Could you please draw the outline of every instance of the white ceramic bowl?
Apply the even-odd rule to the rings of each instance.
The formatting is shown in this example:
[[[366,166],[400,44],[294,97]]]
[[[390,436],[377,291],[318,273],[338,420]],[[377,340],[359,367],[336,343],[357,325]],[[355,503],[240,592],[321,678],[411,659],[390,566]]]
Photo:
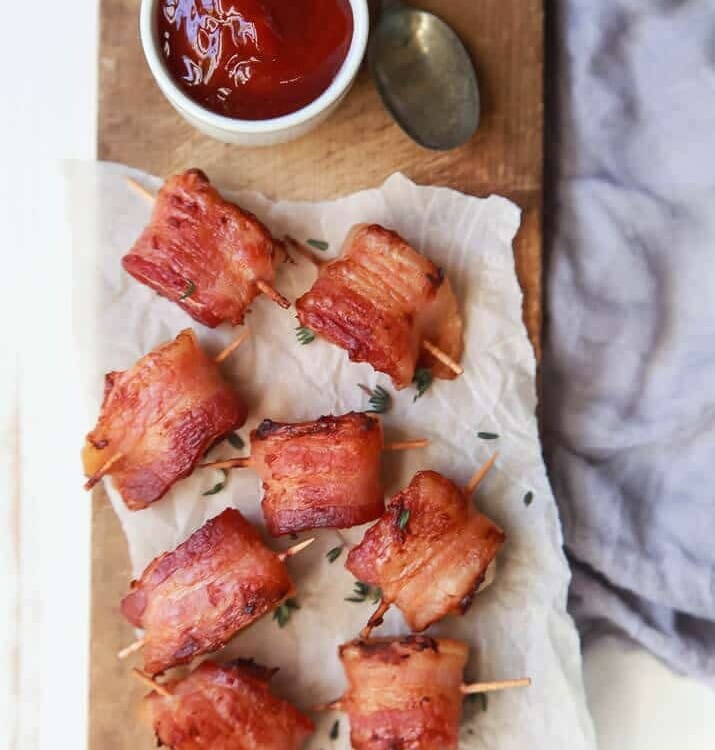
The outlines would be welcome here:
[[[349,0],[353,16],[353,34],[346,58],[333,81],[319,97],[297,111],[275,118],[260,120],[248,120],[228,117],[214,113],[198,104],[185,95],[166,69],[158,40],[156,7],[158,0],[142,0],[140,12],[140,33],[143,49],[150,69],[161,91],[181,116],[196,128],[210,136],[228,143],[251,146],[271,145],[296,139],[314,128],[334,111],[348,92],[357,73],[367,45],[369,18],[367,0]]]

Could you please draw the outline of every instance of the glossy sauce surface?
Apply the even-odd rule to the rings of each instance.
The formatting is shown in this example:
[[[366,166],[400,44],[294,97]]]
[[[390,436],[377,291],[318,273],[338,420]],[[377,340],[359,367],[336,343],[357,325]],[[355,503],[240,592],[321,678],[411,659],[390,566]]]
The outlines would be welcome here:
[[[252,120],[276,117],[296,111],[314,100],[330,85],[347,55],[353,32],[353,19],[348,0],[161,0],[158,4],[158,34],[165,62],[172,77],[192,100],[218,114]]]

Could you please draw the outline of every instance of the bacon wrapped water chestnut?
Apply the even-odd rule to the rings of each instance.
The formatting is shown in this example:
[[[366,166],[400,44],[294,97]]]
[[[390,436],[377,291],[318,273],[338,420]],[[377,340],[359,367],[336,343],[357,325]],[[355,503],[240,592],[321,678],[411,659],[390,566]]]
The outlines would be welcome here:
[[[461,690],[463,673],[468,657],[468,645],[459,641],[443,639],[438,640],[424,636],[409,636],[398,640],[378,639],[367,641],[356,640],[340,647],[339,654],[348,683],[347,693],[329,707],[346,712],[350,720],[352,747],[356,750],[452,750],[457,748],[463,696]]]
[[[149,564],[138,581],[132,581],[131,592],[122,600],[121,611],[131,624],[146,631],[139,644],[143,647],[145,671],[156,675],[171,667],[189,662],[197,655],[212,652],[224,645],[240,630],[274,609],[295,591],[284,562],[287,553],[275,553],[264,545],[257,531],[237,510],[228,509],[210,520],[173,551],[162,554]]]
[[[283,254],[282,246],[254,215],[223,199],[201,170],[191,169],[169,178],[158,193],[150,222],[122,261],[123,268],[135,278],[168,299],[175,302],[197,321],[213,328],[225,321],[233,325],[241,324],[249,306],[257,295],[265,293],[284,308],[290,303],[270,286],[274,278],[277,257]]]
[[[314,421],[286,424],[265,420],[251,434],[251,463],[263,481],[264,494],[262,508],[269,532],[274,536],[320,527],[343,528],[361,524],[379,517],[384,510],[384,496],[380,473],[383,432],[379,419],[364,413],[353,412],[340,416],[324,416]]]
[[[176,750],[299,750],[314,730],[313,722],[290,704],[272,694],[269,688],[269,681],[275,671],[257,665],[251,661],[239,660],[221,666],[213,661],[205,661],[184,679],[168,681],[144,698],[145,715],[155,730],[158,744]]]
[[[160,499],[176,481],[190,474],[199,460],[212,445],[243,424],[247,413],[246,407],[238,394],[223,378],[216,363],[205,354],[191,329],[185,329],[173,340],[161,345],[137,361],[133,367],[121,372],[111,372],[106,375],[104,399],[96,426],[87,436],[82,456],[88,489],[106,475],[110,475],[128,508],[137,511]]]
[[[345,241],[340,258],[320,265],[319,276],[310,290],[297,300],[296,307],[301,324],[347,351],[351,360],[368,363],[391,377],[396,388],[401,389],[411,384],[418,364],[429,367],[435,377],[452,379],[462,372],[458,364],[463,350],[462,322],[457,302],[448,280],[435,264],[415,250],[396,233],[377,225],[360,224],[352,228]]]
[[[523,678],[466,684],[461,680],[468,657],[468,645],[460,641],[412,635],[395,639],[354,640],[339,647],[339,654],[348,684],[347,691],[340,699],[320,708],[344,711],[349,715],[351,730],[351,747],[358,750],[457,750],[463,695],[496,691],[531,685],[531,678]]]
[[[409,485],[390,499],[383,517],[367,531],[362,541],[350,551],[345,565],[359,580],[382,589],[382,603],[370,620],[363,636],[382,622],[382,616],[392,603],[399,607],[412,631],[421,631],[450,613],[463,614],[468,608],[476,591],[484,579],[488,567],[506,538],[503,531],[485,516],[474,509],[469,499],[469,493],[435,471],[423,471],[416,474]]]

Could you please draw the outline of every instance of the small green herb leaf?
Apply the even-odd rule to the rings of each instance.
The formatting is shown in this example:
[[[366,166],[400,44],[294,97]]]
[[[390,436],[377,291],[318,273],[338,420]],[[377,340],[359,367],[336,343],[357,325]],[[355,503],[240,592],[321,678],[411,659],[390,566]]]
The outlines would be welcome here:
[[[297,339],[301,345],[305,345],[310,343],[314,341],[315,337],[315,333],[309,328],[304,326],[296,327],[296,335]]]
[[[466,699],[469,703],[474,704],[479,703],[482,710],[486,712],[488,707],[488,697],[486,693],[472,693],[467,696]]]
[[[477,437],[484,440],[494,440],[499,438],[498,434],[490,432],[483,432],[481,431],[477,433]]]
[[[232,433],[228,435],[227,439],[231,446],[239,450],[244,449],[245,445],[244,441],[238,433]]]
[[[341,554],[343,549],[342,545],[331,549],[327,552],[326,557],[328,559],[329,563],[333,563]]]
[[[345,600],[351,602],[364,602],[369,588],[367,585],[359,581],[354,584],[354,591],[352,596],[346,598]]]
[[[179,301],[189,297],[195,293],[196,287],[193,281],[187,279],[187,288],[178,299]]]
[[[333,724],[329,735],[331,740],[336,740],[339,736],[339,731],[340,725],[339,720],[335,720]]]
[[[398,526],[401,531],[405,529],[409,521],[411,513],[410,509],[403,509],[400,514],[398,518]]]
[[[273,620],[277,621],[280,628],[282,628],[287,624],[291,617],[293,611],[301,608],[295,599],[289,598],[284,601],[273,613]]]
[[[370,587],[366,584],[360,581],[357,581],[354,586],[355,593],[364,597],[366,596],[368,592]]]
[[[369,598],[374,603],[379,602],[382,598],[382,590],[378,587],[372,587],[358,580],[354,585],[354,589],[353,593],[350,597],[346,597],[345,601],[357,603],[363,603]]]
[[[212,488],[202,493],[203,496],[207,496],[214,495],[223,490],[225,486],[227,481],[228,473],[225,469],[220,469],[221,473],[222,471],[223,478],[220,482],[216,483]]]
[[[307,244],[316,249],[320,251],[327,251],[329,247],[329,243],[325,241],[316,239],[307,239]]]
[[[413,400],[413,402],[419,399],[426,392],[433,382],[433,376],[431,372],[428,368],[418,368],[414,374],[412,382],[415,384],[417,392]]]
[[[365,411],[368,413],[384,413],[390,410],[392,403],[392,397],[388,391],[381,386],[376,386],[374,390],[360,383],[359,386],[369,397],[368,404],[370,408]]]
[[[534,498],[534,494],[532,491],[528,491],[524,496],[523,500],[524,504],[528,507],[532,503]]]

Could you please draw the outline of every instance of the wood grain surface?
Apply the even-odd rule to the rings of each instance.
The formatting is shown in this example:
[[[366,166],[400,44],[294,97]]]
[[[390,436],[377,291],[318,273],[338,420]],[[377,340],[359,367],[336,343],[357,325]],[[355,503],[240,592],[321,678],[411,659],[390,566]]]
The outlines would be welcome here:
[[[424,0],[412,4],[435,12],[452,25],[467,46],[477,69],[482,95],[482,122],[471,142],[451,152],[430,152],[412,143],[384,110],[364,68],[348,97],[335,114],[315,131],[296,142],[266,149],[244,149],[216,142],[192,129],[169,107],[150,76],[138,39],[138,0],[101,0],[98,153],[99,159],[122,162],[162,176],[193,166],[201,167],[220,186],[258,190],[271,197],[312,200],[324,199],[379,184],[392,173],[399,170],[418,183],[449,186],[474,195],[498,193],[509,197],[523,208],[522,226],[514,246],[517,270],[524,294],[524,320],[539,358],[542,311],[542,255],[541,232],[543,110],[543,0]],[[144,690],[128,677],[132,661],[119,663],[115,653],[134,638],[132,630],[120,617],[117,603],[127,588],[130,572],[124,537],[102,489],[94,492],[89,748],[93,750],[141,750],[155,746],[151,733],[137,719],[137,705]]]

